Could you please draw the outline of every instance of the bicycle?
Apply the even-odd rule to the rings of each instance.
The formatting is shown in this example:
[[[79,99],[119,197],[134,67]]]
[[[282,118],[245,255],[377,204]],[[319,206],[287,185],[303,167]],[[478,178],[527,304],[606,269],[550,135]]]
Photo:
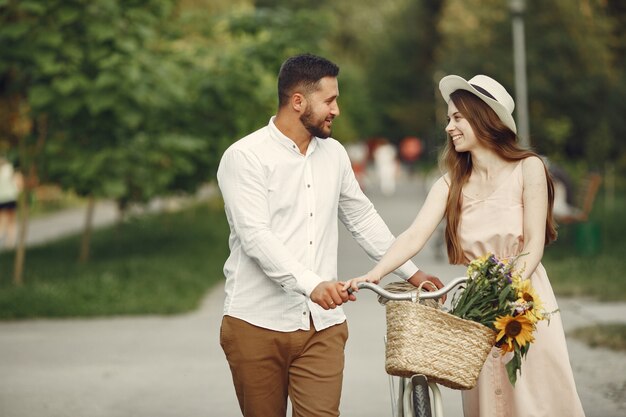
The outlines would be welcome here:
[[[427,377],[423,375],[414,375],[409,378],[389,376],[389,387],[390,391],[393,417],[443,417],[443,402],[440,390],[436,383],[428,381]],[[386,300],[399,301],[410,301],[415,302],[428,299],[439,299],[455,288],[467,281],[467,277],[460,277],[454,279],[442,288],[435,291],[424,291],[420,292],[418,288],[412,291],[403,293],[393,293],[376,284],[365,282],[358,283],[358,288],[371,290]],[[394,378],[398,378],[398,393],[394,387]],[[432,404],[430,394],[432,392]]]

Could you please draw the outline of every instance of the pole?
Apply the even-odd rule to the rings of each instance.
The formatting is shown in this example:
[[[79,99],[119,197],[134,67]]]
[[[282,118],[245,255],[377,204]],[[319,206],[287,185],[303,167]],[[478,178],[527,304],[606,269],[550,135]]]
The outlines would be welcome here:
[[[530,147],[528,105],[527,88],[526,65],[525,42],[525,36],[523,15],[525,8],[525,0],[510,0],[510,7],[512,15],[512,26],[513,42],[514,64],[515,87],[516,95],[516,108],[518,135],[521,145],[525,147]]]

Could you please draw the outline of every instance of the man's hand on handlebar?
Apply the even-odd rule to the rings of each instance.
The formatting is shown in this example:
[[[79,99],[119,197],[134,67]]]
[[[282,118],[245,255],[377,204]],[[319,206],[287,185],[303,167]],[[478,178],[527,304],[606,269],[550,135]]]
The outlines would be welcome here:
[[[344,283],[333,281],[323,281],[315,287],[310,296],[311,300],[319,305],[326,310],[333,309],[342,304],[349,301],[356,301],[356,296],[347,292],[344,288]]]

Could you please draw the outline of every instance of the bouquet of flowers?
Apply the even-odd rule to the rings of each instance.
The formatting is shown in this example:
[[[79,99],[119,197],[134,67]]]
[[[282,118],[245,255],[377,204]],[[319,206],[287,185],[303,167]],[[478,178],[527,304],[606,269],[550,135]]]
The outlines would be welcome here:
[[[477,322],[497,332],[495,345],[501,349],[503,355],[509,352],[513,352],[513,357],[506,365],[507,374],[512,385],[516,382],[518,371],[521,372],[521,360],[527,353],[531,344],[534,340],[533,332],[535,331],[537,322],[549,318],[549,313],[545,312],[542,302],[533,288],[529,279],[522,280],[520,275],[523,270],[515,270],[515,264],[519,257],[508,259],[499,260],[492,254],[488,254],[471,262],[467,271],[468,280],[464,291],[453,300],[451,314],[461,318]]]

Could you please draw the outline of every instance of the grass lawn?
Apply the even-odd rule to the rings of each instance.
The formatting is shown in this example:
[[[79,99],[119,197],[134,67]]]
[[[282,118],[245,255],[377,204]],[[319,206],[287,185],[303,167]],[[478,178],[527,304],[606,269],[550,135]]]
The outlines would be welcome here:
[[[601,325],[593,326],[576,329],[571,333],[571,335],[586,342],[586,343],[592,347],[605,347],[613,350],[626,352],[626,326],[621,324],[603,324]]]
[[[24,285],[18,289],[11,284],[13,253],[1,253],[0,258],[0,319],[44,317],[100,316],[146,314],[172,314],[190,311],[198,307],[208,288],[223,278],[222,267],[228,253],[227,241],[228,227],[222,210],[202,205],[181,212],[142,216],[119,226],[95,231],[92,242],[92,259],[84,266],[77,262],[79,243],[78,235],[39,247],[31,248],[27,251]]]

